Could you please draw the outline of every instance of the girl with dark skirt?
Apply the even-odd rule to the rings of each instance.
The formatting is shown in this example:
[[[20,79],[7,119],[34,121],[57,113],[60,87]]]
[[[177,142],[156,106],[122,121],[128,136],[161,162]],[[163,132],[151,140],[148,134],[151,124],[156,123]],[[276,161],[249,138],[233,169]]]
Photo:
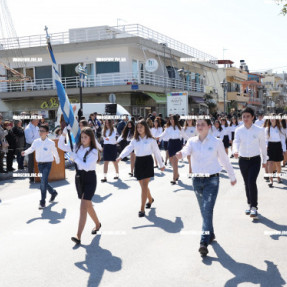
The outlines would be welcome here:
[[[283,133],[285,137],[285,145],[287,148],[287,127],[286,120],[285,118],[281,120],[281,124],[283,131]],[[281,167],[285,167],[287,160],[287,153],[284,153],[283,166]]]
[[[166,135],[162,137],[163,145],[165,152],[165,165],[167,165],[167,161],[169,160],[168,145],[168,136]],[[168,119],[166,124],[164,125],[163,130],[165,130],[166,129],[168,124],[169,124],[169,119]]]
[[[156,141],[152,136],[151,132],[145,120],[139,120],[136,125],[134,137],[130,143],[122,152],[118,157],[117,162],[118,162],[123,158],[129,155],[133,150],[136,156],[135,165],[135,176],[139,182],[141,187],[142,192],[141,201],[141,207],[138,216],[143,218],[145,215],[145,208],[150,208],[154,200],[149,189],[148,185],[151,177],[154,177],[154,164],[152,155],[153,153],[158,162],[161,171],[165,170],[164,169],[164,165],[161,156],[161,154]],[[148,204],[146,202],[148,198]]]
[[[238,122],[236,117],[234,115],[231,120],[229,128],[231,135],[231,152],[232,150],[232,146],[234,138],[235,132],[235,130],[238,126]],[[235,157],[234,156],[233,153],[230,157],[231,158]]]
[[[217,138],[220,138],[223,142],[224,135],[222,127],[219,120],[215,120],[214,123],[214,124],[211,129],[212,135]]]
[[[222,118],[221,120],[221,124],[223,132],[223,142],[225,149],[225,150],[228,156],[228,149],[230,145],[231,141],[231,135],[230,130],[228,125],[227,120],[226,118]]]
[[[99,162],[99,153],[96,146],[95,137],[93,130],[89,127],[81,129],[81,139],[79,143],[74,147],[75,152],[71,152],[71,149],[69,145],[65,143],[67,129],[65,128],[60,138],[58,143],[58,147],[64,151],[70,153],[70,159],[76,163],[77,168],[76,181],[77,185],[77,176],[79,178],[80,188],[77,186],[77,190],[79,199],[81,199],[80,216],[78,227],[77,236],[70,239],[77,244],[81,244],[81,236],[84,229],[86,223],[87,215],[88,214],[94,222],[95,226],[91,233],[95,234],[101,229],[101,224],[93,207],[91,200],[95,193],[97,182],[96,172],[95,171],[96,167],[96,163]]]
[[[169,119],[169,124],[168,122],[167,127],[165,130],[157,139],[161,139],[166,136],[168,140],[168,150],[170,161],[172,165],[173,169],[173,179],[170,183],[174,185],[179,178],[178,167],[178,160],[176,156],[175,156],[177,152],[181,150],[182,146],[182,138],[188,140],[188,137],[181,126],[180,125],[178,119],[178,117],[174,115],[171,115]]]
[[[286,152],[286,148],[284,132],[282,128],[278,119],[270,119],[267,124],[267,126],[265,129],[265,133],[267,144],[267,154],[269,158],[268,157],[267,164],[267,169],[269,174],[273,174],[274,164],[276,169],[277,173],[281,174],[281,162],[284,158],[284,153]],[[273,176],[270,176],[270,180],[269,187],[273,187]],[[282,183],[282,179],[278,176],[278,183]]]
[[[154,138],[156,138],[162,134],[163,130],[163,128],[161,126],[161,119],[158,117],[156,117],[154,121],[153,126],[151,129],[151,133]],[[156,158],[154,158],[155,164],[155,168],[158,168],[158,164]],[[157,142],[158,146],[160,145],[160,141],[158,139]]]
[[[118,164],[116,160],[117,156],[117,143],[116,136],[117,132],[115,128],[114,129],[113,124],[111,120],[106,120],[104,124],[103,135],[104,143],[103,149],[104,169],[104,179],[101,180],[101,182],[106,182],[107,180],[107,175],[109,162],[113,162],[116,171],[116,175],[113,179],[118,179],[119,177],[119,173]]]
[[[129,145],[129,144],[133,138],[135,129],[135,125],[133,121],[128,121],[128,122],[124,128],[122,133],[120,137],[118,138],[117,143],[120,143],[121,149],[121,151],[123,151],[125,147]],[[131,167],[131,173],[130,171],[129,175],[132,176],[134,175],[134,171],[135,157],[134,151],[132,151],[130,155]]]
[[[189,119],[185,121],[184,126],[184,131],[188,137],[189,138],[193,137],[197,135],[197,133],[195,125],[195,121],[193,119]],[[187,156],[187,157],[189,165],[189,173],[188,177],[191,178],[192,168],[191,169],[191,164],[190,155]],[[187,141],[185,141],[184,143],[185,145]]]

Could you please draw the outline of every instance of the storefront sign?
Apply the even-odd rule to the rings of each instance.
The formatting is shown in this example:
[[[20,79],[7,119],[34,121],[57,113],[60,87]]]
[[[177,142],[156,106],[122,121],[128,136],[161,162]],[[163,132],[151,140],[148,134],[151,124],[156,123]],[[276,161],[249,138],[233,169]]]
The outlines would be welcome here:
[[[167,115],[171,114],[188,115],[188,92],[173,92],[167,94]]]

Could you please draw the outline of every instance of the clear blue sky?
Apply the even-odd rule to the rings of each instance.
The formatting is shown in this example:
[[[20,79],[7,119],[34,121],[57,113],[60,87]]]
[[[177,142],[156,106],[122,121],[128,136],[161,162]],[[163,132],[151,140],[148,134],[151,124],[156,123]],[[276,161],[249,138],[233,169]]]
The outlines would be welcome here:
[[[286,67],[273,70],[279,72],[283,70],[287,71],[287,42],[286,38],[287,16],[279,15],[280,9],[273,0],[162,0],[146,0],[142,1],[122,0],[111,0],[107,1],[91,0],[72,1],[64,0],[51,0],[47,1],[35,0],[6,0],[9,7],[16,31],[19,36],[38,34],[44,33],[44,26],[47,25],[50,33],[66,31],[70,28],[110,25],[115,26],[118,18],[123,19],[119,24],[141,24],[189,45],[222,59],[223,47],[227,49],[225,53],[225,59],[233,60],[236,66],[239,66],[239,60],[244,58],[251,71],[281,67]]]

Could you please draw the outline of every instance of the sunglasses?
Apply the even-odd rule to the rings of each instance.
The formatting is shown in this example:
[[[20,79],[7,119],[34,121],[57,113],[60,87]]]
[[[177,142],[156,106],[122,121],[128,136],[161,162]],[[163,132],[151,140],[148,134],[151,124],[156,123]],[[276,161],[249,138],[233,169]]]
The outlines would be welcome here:
[[[45,130],[39,130],[39,133],[43,133],[47,131]]]

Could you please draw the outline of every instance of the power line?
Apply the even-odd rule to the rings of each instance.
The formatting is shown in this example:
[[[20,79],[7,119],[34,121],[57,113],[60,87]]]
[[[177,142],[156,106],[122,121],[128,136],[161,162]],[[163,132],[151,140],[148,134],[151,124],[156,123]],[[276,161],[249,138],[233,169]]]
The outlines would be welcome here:
[[[263,71],[271,70],[283,68],[287,67],[287,66],[280,66],[282,67],[278,67],[263,69],[259,69],[257,70],[255,69],[251,71],[255,72],[258,71],[256,72]]]

